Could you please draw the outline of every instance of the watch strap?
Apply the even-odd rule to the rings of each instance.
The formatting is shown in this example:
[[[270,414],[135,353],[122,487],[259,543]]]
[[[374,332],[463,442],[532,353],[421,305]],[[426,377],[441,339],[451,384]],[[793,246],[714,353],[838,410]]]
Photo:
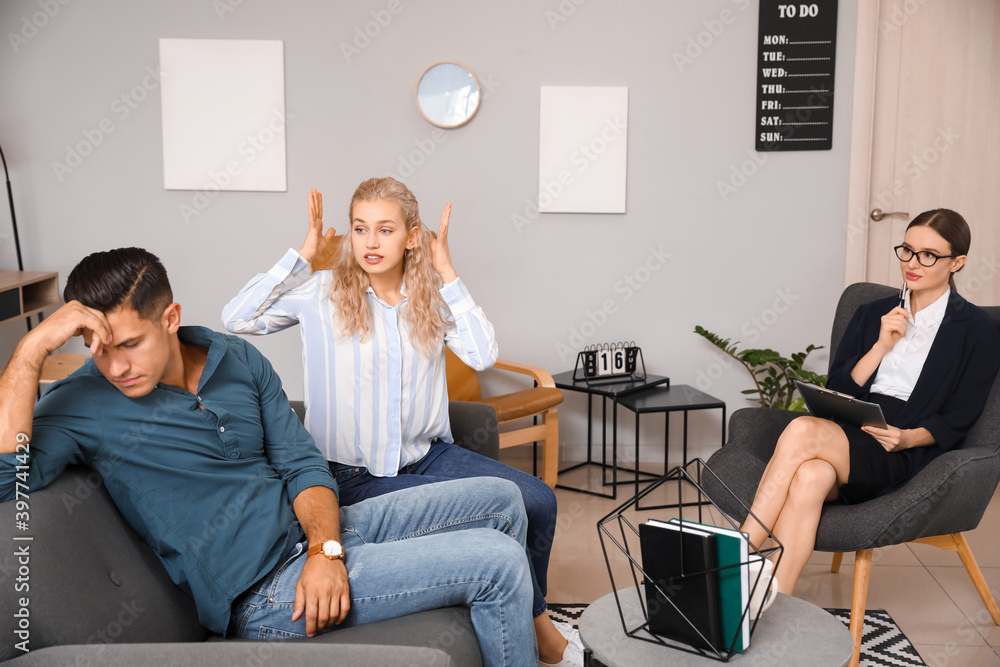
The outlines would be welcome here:
[[[344,554],[342,546],[341,548],[341,553],[335,556],[327,556],[323,551],[323,546],[326,542],[322,542],[309,547],[307,551],[307,558],[317,555],[323,555],[330,560],[344,559]]]

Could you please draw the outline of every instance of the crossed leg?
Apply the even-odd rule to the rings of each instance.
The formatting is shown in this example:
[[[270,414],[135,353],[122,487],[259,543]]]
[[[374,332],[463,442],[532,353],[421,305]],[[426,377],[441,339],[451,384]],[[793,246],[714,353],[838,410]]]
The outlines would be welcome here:
[[[812,553],[823,503],[836,498],[839,486],[847,482],[850,469],[848,438],[838,425],[828,420],[805,416],[791,421],[779,438],[771,458],[763,474],[750,511],[761,521],[762,526],[751,519],[742,528],[748,532],[751,543],[760,547],[768,536],[763,526],[767,526],[784,547],[780,565],[779,592],[791,594],[805,564]]]

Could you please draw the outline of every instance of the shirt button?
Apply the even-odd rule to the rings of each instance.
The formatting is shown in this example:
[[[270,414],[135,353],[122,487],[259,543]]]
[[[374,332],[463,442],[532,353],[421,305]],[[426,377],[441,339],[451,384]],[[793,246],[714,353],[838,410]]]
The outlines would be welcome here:
[[[220,427],[220,432],[224,433],[225,431],[225,427],[223,426],[224,427]]]
[[[396,419],[397,417],[397,415],[396,414],[392,414],[391,417],[392,419]]]

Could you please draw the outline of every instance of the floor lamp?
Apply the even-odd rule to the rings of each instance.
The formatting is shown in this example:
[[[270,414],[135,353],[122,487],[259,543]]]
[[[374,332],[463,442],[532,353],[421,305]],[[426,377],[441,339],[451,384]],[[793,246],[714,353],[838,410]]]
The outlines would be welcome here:
[[[18,270],[23,272],[24,269],[20,246],[11,185],[9,177],[9,173],[4,154],[0,146],[0,161],[2,161],[5,174],[6,187],[14,238]],[[32,328],[30,316],[26,320],[28,331]]]

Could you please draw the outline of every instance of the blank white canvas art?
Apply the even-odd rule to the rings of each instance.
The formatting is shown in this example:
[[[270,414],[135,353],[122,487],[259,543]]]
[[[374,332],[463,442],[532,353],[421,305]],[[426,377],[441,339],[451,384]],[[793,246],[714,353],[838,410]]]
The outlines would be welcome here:
[[[541,86],[540,102],[539,173],[538,207],[540,212],[626,213],[628,87]]]
[[[286,153],[283,42],[278,40],[159,39],[160,56],[164,174],[164,187],[170,190],[286,191]]]

